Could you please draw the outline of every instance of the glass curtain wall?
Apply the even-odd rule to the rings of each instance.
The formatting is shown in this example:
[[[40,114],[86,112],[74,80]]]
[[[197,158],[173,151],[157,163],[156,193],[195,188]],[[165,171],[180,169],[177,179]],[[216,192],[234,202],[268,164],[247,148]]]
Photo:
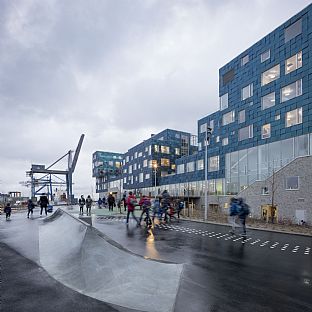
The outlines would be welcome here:
[[[236,194],[257,180],[263,180],[267,178],[282,167],[289,163],[295,158],[300,156],[311,155],[312,149],[312,133],[284,140],[262,145],[248,149],[242,150],[227,154],[225,158],[225,194]]]

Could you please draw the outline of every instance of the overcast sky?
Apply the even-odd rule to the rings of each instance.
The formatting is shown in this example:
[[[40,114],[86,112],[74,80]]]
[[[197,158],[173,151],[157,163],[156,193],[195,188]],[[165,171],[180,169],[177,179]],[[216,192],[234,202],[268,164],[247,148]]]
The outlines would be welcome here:
[[[0,0],[0,192],[22,191],[25,196],[30,196],[30,190],[21,186],[18,182],[27,180],[25,173],[33,163],[49,165],[69,150],[74,150],[82,133],[86,135],[74,176],[74,195],[89,194],[95,191],[95,179],[91,178],[92,153],[97,150],[113,151],[123,153],[133,146],[148,138],[151,134],[169,128],[192,132],[196,135],[197,120],[218,109],[218,69],[285,21],[308,5],[310,1],[298,0],[138,0]],[[61,163],[56,169],[66,169],[66,163]]]

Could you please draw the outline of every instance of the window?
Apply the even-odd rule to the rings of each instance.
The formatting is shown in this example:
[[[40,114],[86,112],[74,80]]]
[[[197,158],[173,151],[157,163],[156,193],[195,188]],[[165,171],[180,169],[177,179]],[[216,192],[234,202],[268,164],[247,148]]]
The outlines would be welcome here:
[[[192,162],[188,162],[186,165],[186,171],[189,172],[193,172],[195,169],[195,164],[193,160]]]
[[[133,166],[133,170],[137,170],[137,164],[136,162]]]
[[[208,168],[208,172],[218,171],[219,169],[219,156],[214,156],[209,158]]]
[[[262,135],[262,139],[270,138],[271,134],[271,126],[270,124],[266,124],[262,126],[261,135]]]
[[[270,59],[270,49],[266,51],[261,54],[261,63],[269,59]]]
[[[156,169],[158,165],[157,160],[150,160],[149,163],[149,168],[155,168],[156,165]]]
[[[224,85],[228,84],[230,82],[234,79],[235,73],[234,69],[231,69],[222,76],[223,84]]]
[[[279,114],[275,116],[275,120],[278,121],[276,120],[280,120],[280,114]]]
[[[125,185],[127,183],[127,179],[128,178],[124,177],[123,182]]]
[[[275,66],[262,73],[261,78],[261,85],[263,86],[279,78],[280,76],[280,66],[279,64]]]
[[[249,55],[248,54],[246,55],[245,56],[241,58],[241,66],[243,66],[249,62]]]
[[[184,164],[181,164],[177,165],[177,174],[180,174],[184,173]]]
[[[177,165],[173,164],[172,163],[171,168],[174,172],[176,168],[176,166]]]
[[[239,141],[240,141],[254,137],[253,136],[253,125],[249,125],[249,126],[239,129],[238,133],[239,139],[238,137]]]
[[[223,110],[227,108],[228,106],[228,93],[225,94],[221,96],[220,95],[219,101],[220,99],[220,110]]]
[[[131,174],[132,174],[132,165],[130,165],[128,169],[128,173]]]
[[[214,128],[214,120],[210,120],[209,125],[211,129],[212,132]]]
[[[145,180],[151,179],[150,178],[150,173],[147,173],[145,176]]]
[[[158,145],[154,145],[154,152],[159,152],[159,146]]]
[[[275,92],[271,92],[273,93],[270,93],[266,95],[261,98],[261,109],[263,110],[271,107],[275,105]]]
[[[170,166],[170,160],[165,158],[161,158],[161,166]]]
[[[302,108],[298,108],[296,109],[286,113],[286,127],[289,127],[294,125],[301,124],[302,122]]]
[[[135,152],[134,157],[136,159],[138,154],[139,153]]]
[[[287,74],[301,67],[302,67],[302,51],[299,52],[286,60],[285,63],[285,74]]]
[[[170,150],[168,146],[161,146],[161,153],[169,154],[170,152]]]
[[[175,155],[180,155],[180,148],[175,148]]]
[[[264,186],[266,187],[262,187],[261,194],[264,195],[268,195],[269,193],[268,187]]]
[[[219,143],[220,139],[220,136],[216,136],[216,143]]]
[[[200,133],[204,133],[206,131],[207,127],[207,123],[203,123],[205,124],[200,125]]]
[[[143,172],[141,173],[139,173],[139,182],[142,183],[143,181]]]
[[[126,156],[126,162],[129,162],[129,156]]]
[[[253,84],[250,84],[246,86],[247,87],[242,88],[241,97],[242,100],[244,100],[252,96],[253,96]]]
[[[289,27],[285,28],[285,33],[284,31],[285,39],[285,43],[296,37],[298,35],[302,33],[302,21],[300,18],[299,20],[290,25]]]
[[[234,122],[235,118],[235,111],[230,111],[232,112],[229,112],[223,115],[222,118],[222,124],[225,125],[229,124],[233,122]]]
[[[197,161],[197,170],[203,170],[204,168],[204,160],[202,159],[198,160]]]
[[[302,95],[302,80],[299,80],[295,82],[282,88],[281,91],[281,102],[284,102],[294,98],[298,96]]]
[[[139,152],[138,155],[138,157],[142,157],[142,152]]]
[[[289,176],[291,177],[286,177],[286,190],[298,190],[299,188],[299,177],[297,176]]]
[[[147,163],[148,165],[147,160],[146,158],[144,161],[143,159],[143,167],[147,167]]]
[[[228,145],[228,137],[224,138],[223,137],[222,144],[224,146]]]
[[[241,123],[245,122],[245,110],[243,110],[239,112],[238,115],[238,122]]]

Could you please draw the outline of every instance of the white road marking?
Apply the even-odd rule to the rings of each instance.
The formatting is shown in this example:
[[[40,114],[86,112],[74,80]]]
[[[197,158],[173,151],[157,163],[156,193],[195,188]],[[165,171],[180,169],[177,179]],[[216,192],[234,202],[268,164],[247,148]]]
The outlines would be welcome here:
[[[249,244],[253,245],[261,241],[262,240],[258,239],[253,242]]]
[[[280,242],[276,242],[271,246],[270,247],[271,249],[275,248],[279,243]]]
[[[280,249],[283,251],[285,251],[289,246],[289,244],[284,244],[284,246]]]
[[[300,247],[300,246],[297,245],[297,247],[296,245],[292,251],[294,253],[298,252],[298,251]]]
[[[311,248],[310,247],[306,247],[304,254],[307,255],[309,255]]]
[[[266,241],[263,243],[259,245],[262,247],[268,244],[270,241]]]

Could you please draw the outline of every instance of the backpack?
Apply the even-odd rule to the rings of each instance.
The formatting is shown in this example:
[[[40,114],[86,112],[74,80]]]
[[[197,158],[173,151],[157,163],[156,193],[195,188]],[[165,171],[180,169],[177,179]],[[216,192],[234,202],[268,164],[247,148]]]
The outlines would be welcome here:
[[[239,213],[239,216],[248,216],[250,213],[249,205],[243,202],[242,202],[240,206],[241,206]]]
[[[230,216],[234,216],[238,214],[239,214],[239,212],[241,209],[241,207],[237,201],[238,200],[236,200],[232,202],[230,206]]]

